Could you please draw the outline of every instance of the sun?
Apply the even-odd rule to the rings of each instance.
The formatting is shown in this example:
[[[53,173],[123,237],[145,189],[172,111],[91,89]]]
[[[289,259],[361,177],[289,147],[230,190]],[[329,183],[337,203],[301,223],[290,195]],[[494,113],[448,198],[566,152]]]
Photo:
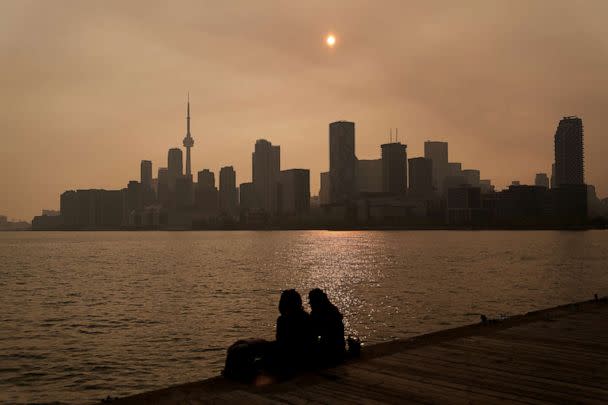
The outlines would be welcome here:
[[[328,47],[332,48],[334,47],[336,43],[336,39],[335,35],[330,33],[326,37],[326,43]]]

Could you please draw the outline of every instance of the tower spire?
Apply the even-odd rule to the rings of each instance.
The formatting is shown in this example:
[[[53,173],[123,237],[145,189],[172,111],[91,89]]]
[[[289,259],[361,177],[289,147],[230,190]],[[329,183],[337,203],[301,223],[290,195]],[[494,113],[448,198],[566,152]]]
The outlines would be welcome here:
[[[190,110],[189,93],[188,91],[187,100],[187,132],[185,137],[183,141],[183,145],[186,149],[186,175],[190,176],[192,175],[191,168],[191,153],[190,149],[194,146],[194,140],[191,135],[190,128]]]
[[[187,137],[190,137],[190,106],[189,97],[189,93],[188,91],[187,100]]]

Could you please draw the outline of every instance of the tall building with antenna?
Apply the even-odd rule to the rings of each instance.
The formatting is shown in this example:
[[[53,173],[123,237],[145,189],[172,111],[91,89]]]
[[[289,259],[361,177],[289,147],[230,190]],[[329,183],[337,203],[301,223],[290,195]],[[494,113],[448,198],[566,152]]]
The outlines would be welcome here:
[[[185,172],[186,176],[192,176],[191,165],[191,149],[194,145],[194,140],[191,135],[190,130],[190,111],[189,94],[188,92],[187,111],[187,132],[185,137],[183,140],[183,145],[186,149],[186,165]]]
[[[381,145],[382,175],[382,191],[387,193],[396,194],[401,194],[406,192],[407,186],[407,145],[402,144],[399,142],[393,142]]]

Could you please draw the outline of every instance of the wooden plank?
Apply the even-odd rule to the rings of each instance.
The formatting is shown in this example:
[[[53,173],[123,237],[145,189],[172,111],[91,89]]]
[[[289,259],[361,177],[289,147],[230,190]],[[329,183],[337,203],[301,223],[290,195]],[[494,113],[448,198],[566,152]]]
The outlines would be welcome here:
[[[241,390],[233,390],[219,394],[216,398],[216,403],[246,403],[252,405],[280,404],[281,402],[275,400],[266,396],[257,395],[249,391]]]
[[[376,366],[388,375],[407,373],[409,375],[415,375],[419,378],[425,378],[434,381],[434,384],[441,387],[447,384],[456,386],[465,387],[468,392],[474,392],[478,394],[482,394],[488,397],[504,399],[510,401],[520,401],[530,403],[543,403],[545,398],[532,390],[512,384],[505,385],[491,380],[479,374],[474,374],[464,369],[450,371],[434,365],[423,365],[393,368],[388,359],[381,359]],[[371,367],[373,365],[365,365]]]
[[[588,367],[583,371],[580,365],[564,362],[563,359],[549,359],[538,354],[526,353],[514,353],[504,354],[514,359],[519,363],[527,364],[527,370],[532,373],[550,373],[556,377],[561,375],[563,379],[568,380],[569,376],[579,376],[581,381],[587,381],[586,384],[600,386],[605,382],[605,376],[598,375],[598,370],[602,369],[601,367],[597,368]],[[464,354],[468,353],[482,357],[490,357],[496,353],[496,351],[488,348],[477,347],[475,348],[466,348],[461,352]]]
[[[486,366],[484,367],[508,371],[514,369],[519,374],[529,376],[533,378],[541,375],[544,379],[551,375],[551,378],[564,383],[572,382],[574,384],[583,385],[594,388],[589,383],[597,382],[596,386],[601,389],[608,387],[608,373],[604,367],[598,366],[594,368],[586,367],[590,372],[590,377],[582,373],[578,369],[575,373],[566,371],[561,368],[555,367],[548,361],[524,358],[518,356],[498,354],[494,352],[487,352],[480,356],[477,351],[470,350],[455,350],[442,347],[434,346],[430,348],[423,348],[408,353],[419,356],[432,357],[459,363],[471,363]],[[597,376],[601,378],[593,378]]]
[[[542,401],[520,401],[516,398],[511,396],[499,395],[479,387],[448,382],[415,374],[403,373],[396,375],[390,373],[383,369],[367,365],[368,361],[349,365],[347,379],[366,387],[393,395],[398,394],[406,398],[411,397],[414,401],[440,403],[469,403],[473,401],[479,403],[486,403],[491,402],[495,403],[504,402],[542,403]]]
[[[524,353],[537,354],[546,358],[546,353],[552,353],[554,359],[572,363],[582,363],[589,361],[601,359],[606,361],[606,357],[599,354],[595,354],[592,350],[582,349],[574,345],[562,346],[529,340],[520,339],[516,340],[510,340],[493,336],[484,336],[457,340],[444,344],[447,346],[458,346],[464,349],[469,348],[473,349],[478,348],[491,348],[495,350],[500,350],[504,353],[508,354],[515,353]]]
[[[417,355],[417,351],[411,351],[386,358],[376,359],[369,363],[380,363],[383,367],[390,368],[403,369],[405,363],[407,368],[413,369],[417,372],[426,372],[439,375],[443,378],[452,378],[456,381],[478,381],[480,385],[488,389],[502,390],[506,392],[526,391],[532,393],[529,397],[539,398],[543,399],[550,396],[557,395],[555,399],[564,398],[574,401],[581,397],[586,397],[592,400],[600,400],[608,397],[608,391],[603,389],[596,389],[573,383],[566,383],[546,378],[520,374],[517,369],[497,369],[493,367],[489,368],[484,364],[479,364],[456,362],[431,356]],[[538,397],[538,393],[543,394]]]

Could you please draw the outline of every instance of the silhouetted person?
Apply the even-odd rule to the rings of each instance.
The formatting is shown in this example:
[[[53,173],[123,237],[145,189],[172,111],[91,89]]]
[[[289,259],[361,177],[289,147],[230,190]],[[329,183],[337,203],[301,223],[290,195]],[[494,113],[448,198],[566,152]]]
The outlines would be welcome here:
[[[311,317],[313,333],[317,341],[316,348],[316,354],[320,365],[329,365],[336,364],[343,361],[345,353],[345,345],[343,316],[334,304],[332,304],[326,294],[320,289],[317,288],[310,291],[309,296],[309,301],[311,309]]]
[[[279,308],[280,315],[277,320],[276,331],[276,348],[274,356],[274,371],[285,376],[309,366],[314,343],[314,337],[312,330],[310,316],[303,308],[301,296],[295,289],[284,290],[280,297]]]

